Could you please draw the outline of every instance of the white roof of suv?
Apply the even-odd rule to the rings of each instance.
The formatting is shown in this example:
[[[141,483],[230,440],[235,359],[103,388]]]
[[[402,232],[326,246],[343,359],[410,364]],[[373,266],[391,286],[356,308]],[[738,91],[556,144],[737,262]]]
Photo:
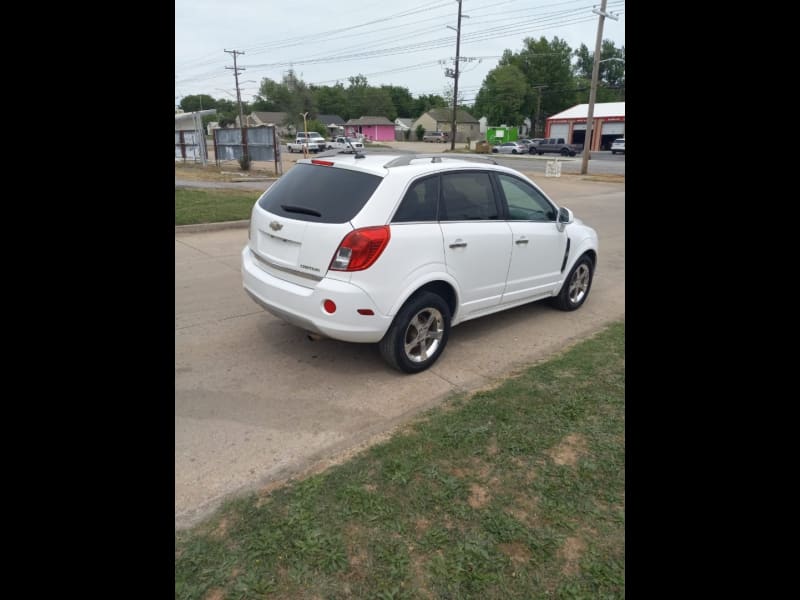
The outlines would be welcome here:
[[[492,158],[479,156],[445,156],[438,154],[404,154],[400,155],[380,154],[366,155],[362,158],[357,158],[353,155],[320,155],[314,158],[302,159],[297,163],[304,163],[321,164],[320,161],[328,161],[333,166],[363,170],[382,177],[387,175],[390,169],[400,167],[408,167],[412,174],[431,171],[431,164],[437,164],[442,170],[448,167],[457,168],[462,168],[466,165],[473,167],[485,167],[489,165],[496,169],[506,170]]]

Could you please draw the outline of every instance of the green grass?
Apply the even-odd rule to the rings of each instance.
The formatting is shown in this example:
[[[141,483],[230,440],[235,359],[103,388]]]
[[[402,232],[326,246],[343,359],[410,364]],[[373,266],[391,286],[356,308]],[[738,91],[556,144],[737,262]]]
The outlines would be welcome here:
[[[624,572],[624,323],[618,323],[553,360],[529,369],[492,390],[454,398],[426,414],[383,443],[330,470],[269,493],[256,494],[227,503],[211,519],[192,530],[176,533],[175,599],[304,598],[479,598],[483,600],[515,598],[612,599],[625,597]]]
[[[175,189],[175,224],[180,225],[221,222],[249,219],[254,204],[262,192],[254,191],[230,190],[207,190]]]

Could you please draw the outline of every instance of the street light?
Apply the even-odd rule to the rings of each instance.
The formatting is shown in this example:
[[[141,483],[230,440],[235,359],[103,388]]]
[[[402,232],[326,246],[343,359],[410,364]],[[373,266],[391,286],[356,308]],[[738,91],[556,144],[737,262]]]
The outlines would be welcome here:
[[[304,128],[305,136],[303,148],[304,152],[304,158],[308,158],[308,137],[307,122],[307,118],[308,112],[300,113],[304,120]]]

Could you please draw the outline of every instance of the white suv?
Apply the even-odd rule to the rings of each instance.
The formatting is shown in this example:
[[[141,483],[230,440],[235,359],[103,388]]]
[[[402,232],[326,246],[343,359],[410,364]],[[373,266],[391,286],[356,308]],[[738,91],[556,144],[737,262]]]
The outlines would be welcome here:
[[[547,297],[561,310],[577,310],[586,300],[597,261],[598,239],[595,231],[575,218],[569,209],[560,208],[527,177],[486,157],[450,157],[438,155],[356,155],[301,160],[262,195],[252,209],[248,244],[242,250],[243,289],[268,312],[311,333],[312,338],[327,337],[350,342],[376,343],[388,364],[404,372],[415,373],[430,367],[445,349],[452,325]]]

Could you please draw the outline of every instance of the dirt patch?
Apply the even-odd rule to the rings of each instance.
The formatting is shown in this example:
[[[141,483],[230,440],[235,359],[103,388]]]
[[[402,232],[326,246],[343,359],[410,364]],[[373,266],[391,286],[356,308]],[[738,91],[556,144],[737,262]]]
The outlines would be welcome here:
[[[531,554],[527,547],[519,542],[515,542],[511,543],[502,543],[498,545],[499,550],[509,557],[515,565],[519,565],[527,563],[531,559]]]
[[[223,600],[225,597],[224,591],[218,588],[213,588],[204,596],[204,600]]]
[[[490,440],[486,450],[488,456],[494,456],[498,454],[499,450],[496,438],[493,436]]]
[[[375,492],[377,489],[377,485],[373,484],[365,484],[363,487],[366,491],[371,492]]]
[[[562,572],[565,575],[576,575],[579,569],[579,561],[583,553],[586,549],[586,544],[584,540],[578,537],[568,537],[564,542],[558,553],[560,557],[565,563]]]
[[[579,434],[570,434],[563,439],[559,444],[547,451],[555,463],[561,466],[565,465],[570,466],[574,466],[579,458],[587,453],[587,446],[585,438]]]
[[[532,527],[538,525],[537,508],[537,497],[518,495],[514,499],[514,505],[506,508],[506,512],[522,523]]]
[[[478,478],[483,480],[487,479],[492,470],[492,466],[481,459],[475,456],[471,461],[473,470]]]
[[[218,525],[211,534],[212,537],[219,539],[225,538],[227,536],[229,525],[229,521],[228,517],[223,517]]]
[[[472,484],[470,488],[470,495],[468,499],[468,502],[471,507],[476,509],[484,507],[488,503],[491,498],[488,491],[484,487],[477,484]]]
[[[415,524],[417,533],[423,534],[429,529],[430,525],[430,520],[423,518],[421,518],[416,520]]]

